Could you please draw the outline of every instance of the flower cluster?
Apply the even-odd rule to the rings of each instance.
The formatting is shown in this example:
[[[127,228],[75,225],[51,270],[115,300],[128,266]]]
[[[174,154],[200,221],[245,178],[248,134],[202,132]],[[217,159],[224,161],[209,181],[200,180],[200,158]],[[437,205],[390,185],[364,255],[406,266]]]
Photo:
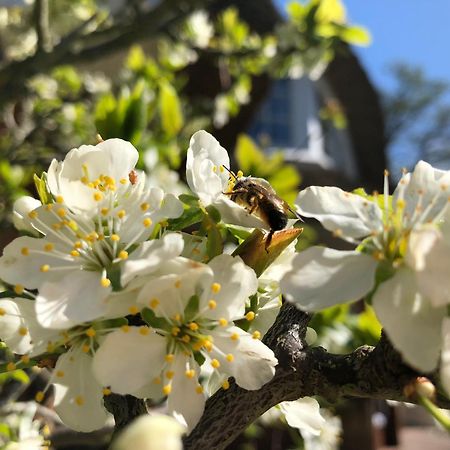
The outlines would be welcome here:
[[[118,139],[110,139],[95,146],[87,145],[70,151],[62,162],[54,160],[38,184],[40,201],[26,196],[16,202],[14,216],[15,226],[27,233],[8,244],[0,260],[0,277],[10,288],[11,296],[0,300],[1,338],[18,357],[7,365],[8,370],[48,361],[53,368],[50,382],[55,388],[55,409],[66,424],[76,430],[89,431],[102,427],[110,416],[103,405],[103,397],[113,392],[157,400],[167,396],[167,410],[191,430],[203,413],[205,397],[200,379],[200,366],[208,365],[221,380],[224,390],[229,386],[228,377],[233,376],[237,384],[246,389],[258,389],[273,377],[277,361],[272,351],[259,340],[261,333],[256,331],[247,332],[235,325],[235,321],[251,322],[256,314],[246,309],[250,297],[257,294],[258,282],[255,272],[237,256],[203,254],[187,235],[172,230],[169,222],[185,214],[180,199],[147,181],[145,174],[135,170],[139,152],[129,143]],[[197,186],[204,175],[205,153],[215,151],[215,145],[225,154],[219,163],[229,166],[228,155],[209,134],[202,132],[193,137],[188,159],[188,177],[191,187]],[[210,171],[211,177],[224,171],[221,165]],[[44,398],[45,390],[36,394],[38,402]],[[249,216],[240,206],[243,216]]]
[[[296,202],[299,211],[303,216],[315,218],[336,236],[358,245],[355,251],[346,251],[314,246],[295,256],[291,269],[281,281],[283,292],[303,310],[317,311],[333,305],[357,300],[367,295],[383,327],[394,346],[399,350],[406,362],[415,368],[424,372],[430,372],[437,368],[442,353],[441,377],[444,385],[450,391],[449,345],[447,307],[450,302],[448,269],[450,262],[450,241],[449,226],[446,220],[450,195],[450,172],[435,169],[421,160],[412,173],[404,173],[392,197],[388,193],[388,176],[386,172],[384,195],[369,196],[362,192],[349,193],[335,187],[309,187],[299,194]]]

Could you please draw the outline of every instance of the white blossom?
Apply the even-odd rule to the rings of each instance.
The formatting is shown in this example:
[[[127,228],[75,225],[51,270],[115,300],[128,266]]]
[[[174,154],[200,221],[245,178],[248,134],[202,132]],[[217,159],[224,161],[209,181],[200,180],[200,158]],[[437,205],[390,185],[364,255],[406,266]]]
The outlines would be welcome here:
[[[113,391],[122,394],[142,390],[142,395],[149,397],[168,395],[168,407],[170,414],[183,417],[190,431],[202,415],[204,404],[203,388],[198,381],[200,369],[195,357],[201,354],[216,372],[235,377],[238,385],[246,389],[258,389],[272,378],[277,361],[272,351],[260,341],[233,324],[233,320],[245,318],[253,320],[254,314],[244,316],[247,298],[256,291],[257,281],[253,270],[245,266],[240,259],[224,254],[216,257],[207,265],[180,257],[160,267],[161,275],[153,274],[142,287],[137,300],[143,310],[143,318],[147,317],[152,330],[147,327],[129,327],[109,333],[94,356],[94,371],[103,385],[110,386]],[[227,388],[228,380],[222,385]]]
[[[229,191],[229,174],[226,169],[230,169],[230,160],[227,152],[214,137],[205,131],[198,131],[192,136],[187,154],[186,171],[186,176],[189,187],[200,199],[204,206],[212,205],[220,212],[222,219],[225,223],[245,226],[250,227],[267,228],[266,224],[254,214],[250,214],[244,207],[231,200],[224,193]]]
[[[448,277],[444,267],[448,267],[450,256],[448,244],[439,227],[446,211],[449,197],[450,172],[437,170],[421,160],[416,166],[413,172],[402,177],[391,200],[388,195],[388,184],[386,175],[384,197],[375,196],[373,199],[345,192],[335,187],[310,187],[300,193],[296,202],[300,215],[317,218],[324,227],[350,242],[361,245],[361,251],[342,251],[319,247],[312,247],[294,257],[291,270],[286,274],[281,283],[282,289],[300,308],[315,311],[344,302],[358,300],[376,288],[372,298],[374,310],[394,345],[410,365],[425,372],[433,370],[438,362],[441,345],[440,324],[446,314],[445,304],[450,302]],[[380,272],[385,275],[380,286],[375,286],[375,275]]]

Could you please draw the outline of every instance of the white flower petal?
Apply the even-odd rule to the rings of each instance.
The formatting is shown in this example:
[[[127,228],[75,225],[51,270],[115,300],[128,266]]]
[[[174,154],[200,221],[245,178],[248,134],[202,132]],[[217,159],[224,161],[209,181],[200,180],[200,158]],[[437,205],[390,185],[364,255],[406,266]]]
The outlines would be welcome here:
[[[14,285],[18,284],[30,289],[39,288],[44,282],[57,280],[61,278],[61,272],[52,270],[44,271],[40,269],[47,264],[49,268],[61,266],[62,259],[49,252],[44,252],[44,245],[50,242],[45,239],[40,239],[24,236],[16,239],[5,247],[3,255],[0,259],[0,278],[7,283]],[[67,265],[73,265],[75,270],[76,265],[70,261],[67,261]]]
[[[284,415],[289,426],[312,434],[317,436],[320,434],[325,422],[325,420],[320,413],[320,405],[313,397],[305,397],[298,400],[289,402],[283,402],[278,405]]]
[[[92,357],[80,351],[79,347],[70,350],[59,357],[53,373],[52,380],[55,385],[55,409],[63,422],[68,426],[76,431],[87,432],[99,429],[105,425],[110,415],[103,406],[103,399],[102,386],[94,379],[92,368]]]
[[[450,395],[450,317],[444,317],[442,325],[442,352],[441,359],[440,376],[440,380],[442,384],[448,395]]]
[[[14,202],[13,209],[13,222],[16,229],[26,231],[34,234],[38,234],[31,224],[31,220],[28,216],[29,213],[35,209],[41,206],[41,202],[29,196],[24,196],[19,198]]]
[[[432,371],[437,366],[441,345],[441,331],[440,324],[445,314],[445,308],[434,308],[428,300],[420,294],[413,272],[403,267],[394,276],[379,287],[373,297],[373,307],[380,321],[394,346],[402,355],[406,362],[416,369],[428,372]]]
[[[159,414],[155,415],[146,415],[140,416],[127,426],[113,443],[112,450],[183,450],[181,435],[185,432],[185,428],[174,418]]]
[[[280,284],[283,293],[287,294],[288,300],[296,304],[299,308],[309,311],[317,311],[340,303],[354,301],[361,298],[371,290],[374,284],[377,261],[370,256],[354,251],[341,251],[323,247],[311,247],[295,256],[292,262],[292,270],[286,273]]]
[[[58,329],[64,329],[69,327],[96,319],[102,316],[106,310],[106,306],[103,300],[111,293],[111,287],[106,287],[102,286],[101,281],[102,275],[98,272],[80,271],[69,274],[61,280],[57,282],[45,283],[41,286],[39,293],[36,299],[36,313],[39,323],[44,327]]]
[[[146,334],[142,333],[140,327],[129,327],[128,329],[115,331],[108,335],[101,344],[94,356],[93,369],[96,377],[102,385],[111,387],[112,391],[121,394],[130,394],[137,391],[145,386],[160,374],[165,361],[166,349],[166,339],[152,332]]]
[[[228,320],[232,320],[242,317],[245,311],[245,305],[250,295],[255,294],[257,290],[258,284],[255,272],[242,261],[241,258],[225,254],[221,254],[209,262],[208,266],[213,270],[214,274],[213,284],[205,286],[205,290],[201,299],[200,309],[206,307],[209,300],[215,299],[217,307],[206,312],[204,317],[213,318],[224,318]],[[218,292],[214,292],[219,288]]]
[[[335,187],[323,187],[311,186],[300,192],[296,200],[297,210],[302,216],[316,218],[329,231],[335,232],[344,237],[355,238],[361,238],[369,235],[374,231],[380,231],[382,228],[382,213],[377,204],[366,199],[358,195],[349,193]]]
[[[32,301],[20,298],[10,299],[6,298],[0,300],[0,339],[5,342],[10,350],[17,354],[26,354],[30,352],[33,346],[31,341],[32,337],[28,331],[28,325],[24,318],[24,311],[30,315],[34,312],[34,304]],[[25,335],[20,333],[20,329],[27,330]]]
[[[220,194],[212,203],[217,209],[221,215],[221,219],[224,223],[238,225],[250,228],[259,228],[268,229],[269,227],[264,221],[254,214],[250,214],[245,208],[230,200],[226,195]]]
[[[206,206],[210,204],[223,190],[227,186],[228,174],[225,170],[220,170],[221,165],[230,168],[230,163],[227,151],[225,150],[213,136],[205,131],[202,130],[197,132],[191,137],[190,144],[187,154],[186,171],[186,176],[188,184],[191,190],[195,192]]]
[[[198,375],[200,371],[198,364],[190,357],[186,356],[181,353],[177,353],[173,362],[169,368],[175,373],[172,383],[172,389],[168,399],[168,412],[178,419],[183,419],[189,432],[193,429],[200,419],[204,411],[205,397],[202,392],[197,392],[196,389],[199,386],[198,381]],[[188,378],[185,374],[186,370],[195,370],[195,376]]]
[[[238,327],[232,326],[224,330],[216,329],[211,331],[211,336],[213,337],[214,347],[210,354],[211,358],[216,358],[220,363],[220,371],[234,377],[238,385],[243,388],[249,390],[255,390],[260,388],[272,379],[275,373],[275,366],[279,363],[274,355],[273,351],[260,341],[256,339]],[[230,354],[234,356],[232,361],[227,360],[226,356]],[[230,338],[234,334],[239,335],[238,339]]]
[[[406,257],[408,263],[412,268],[416,270],[416,277],[419,290],[435,307],[442,306],[450,303],[450,279],[448,270],[450,266],[450,242],[445,242],[439,230],[432,228],[425,228],[417,231],[413,231],[410,236],[408,250]]]
[[[425,223],[433,220],[447,206],[450,184],[450,171],[444,171],[434,168],[429,164],[424,161],[419,161],[411,174],[404,175],[400,181],[393,195],[394,205],[398,199],[403,197],[405,204],[404,216],[407,223],[411,223],[412,216],[417,216],[416,209],[422,213],[427,208],[426,214],[422,217],[421,223]]]
[[[162,263],[180,255],[183,249],[183,239],[181,235],[177,233],[167,233],[160,239],[144,242],[136,249],[122,265],[121,274],[121,284],[125,287],[135,276],[149,274],[159,268]]]

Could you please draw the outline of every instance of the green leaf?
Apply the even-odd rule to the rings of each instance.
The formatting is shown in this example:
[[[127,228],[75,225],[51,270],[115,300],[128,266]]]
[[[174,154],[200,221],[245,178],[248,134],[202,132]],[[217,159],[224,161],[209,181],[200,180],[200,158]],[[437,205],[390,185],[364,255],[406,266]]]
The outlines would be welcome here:
[[[194,352],[193,355],[195,360],[199,366],[203,365],[206,359],[204,355],[202,353],[198,352]]]
[[[378,320],[373,308],[367,304],[364,312],[359,315],[358,320],[358,326],[360,330],[366,337],[364,340],[367,344],[372,345],[376,344],[380,338],[382,326]]]
[[[47,175],[44,171],[41,176],[41,178],[36,174],[34,174],[33,178],[37,193],[42,204],[48,204],[52,202],[52,198],[51,194],[48,189],[47,182]]]
[[[119,122],[117,114],[117,108],[118,104],[116,99],[110,92],[101,97],[96,106],[95,111],[95,124],[97,129],[101,136],[105,139],[116,137],[120,134]]]
[[[11,428],[5,423],[0,423],[0,434],[5,436],[8,438],[12,437],[11,436]]]
[[[126,62],[127,67],[136,72],[140,71],[144,68],[145,62],[145,55],[143,51],[141,46],[137,45],[133,45],[135,46],[132,46],[129,52]]]
[[[235,153],[239,168],[247,175],[252,173],[254,168],[257,167],[264,166],[265,160],[265,156],[252,139],[248,135],[242,134],[238,136]]]
[[[339,36],[341,39],[351,44],[365,46],[370,45],[372,40],[371,36],[368,30],[363,27],[355,26],[346,27],[340,31]]]
[[[159,96],[159,109],[162,129],[168,137],[174,137],[179,132],[183,125],[184,120],[179,98],[175,89],[167,80],[160,83]]]
[[[147,125],[147,114],[148,110],[146,104],[144,92],[145,88],[145,84],[144,80],[140,80],[136,84],[128,100],[125,114],[122,126],[123,134],[123,138],[129,141],[136,146],[139,146],[140,140]]]
[[[180,231],[188,227],[197,223],[201,222],[204,216],[203,212],[200,208],[196,207],[190,207],[184,211],[181,217],[174,219],[168,219],[168,228],[173,231]]]
[[[219,211],[212,205],[210,205],[206,207],[206,211],[208,212],[208,216],[216,223],[219,223],[221,220],[221,216]]]
[[[184,315],[185,321],[190,321],[198,314],[199,308],[199,296],[195,295],[193,295],[189,300],[184,312]]]
[[[180,201],[187,205],[192,206],[198,206],[198,203],[199,199],[197,196],[185,194],[180,194],[178,198],[179,198]]]
[[[143,319],[150,327],[167,330],[170,330],[172,326],[171,325],[166,319],[159,317],[156,316],[154,312],[150,309],[149,308],[145,308],[141,311],[141,315]]]

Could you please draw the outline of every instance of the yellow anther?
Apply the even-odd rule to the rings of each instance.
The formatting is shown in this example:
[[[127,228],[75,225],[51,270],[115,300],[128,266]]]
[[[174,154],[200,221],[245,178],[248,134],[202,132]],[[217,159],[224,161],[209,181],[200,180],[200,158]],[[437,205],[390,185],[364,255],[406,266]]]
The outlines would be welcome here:
[[[406,202],[402,199],[398,199],[400,200],[397,200],[396,204],[397,208],[404,209],[406,205]]]
[[[90,349],[90,345],[88,344],[84,344],[81,348],[84,353],[89,353]]]
[[[74,248],[77,249],[81,249],[82,247],[83,246],[81,241],[76,241],[74,244]]]
[[[145,218],[143,221],[143,226],[147,228],[151,226],[153,222],[152,221],[150,218]]]
[[[237,177],[238,178],[243,177],[243,172],[240,170],[239,170],[236,175]]]
[[[123,260],[126,260],[128,257],[128,252],[124,250],[123,250],[119,252],[118,257]]]
[[[118,242],[120,240],[120,236],[117,234],[112,234],[110,237],[110,239],[114,242]]]
[[[174,315],[173,318],[174,321],[179,322],[181,321],[181,315],[178,313]]]
[[[213,346],[212,342],[206,339],[201,343],[203,343],[203,347],[209,352],[212,351],[213,347]]]
[[[175,356],[173,355],[175,354],[166,354],[165,357],[165,361],[169,363],[173,362]]]
[[[4,308],[0,308],[0,316],[4,316],[6,314],[6,310]]]
[[[195,375],[195,370],[191,369],[185,371],[185,376],[188,378],[192,379]]]
[[[40,271],[44,273],[48,272],[50,270],[50,266],[47,264],[45,264],[40,267]]]
[[[37,402],[42,402],[44,398],[44,394],[45,395],[43,391],[38,391],[35,396],[36,403]]]
[[[85,331],[85,334],[89,337],[91,338],[95,336],[96,334],[96,332],[94,328],[91,327]]]
[[[232,333],[230,336],[231,339],[235,341],[239,340],[239,334],[237,333]]]
[[[191,341],[191,337],[190,336],[185,334],[185,335],[182,336],[181,339],[183,342],[188,343]]]
[[[53,204],[48,204],[46,205],[45,206],[45,210],[48,211],[52,211],[53,209]]]
[[[86,176],[82,176],[80,179],[80,181],[84,184],[88,184],[89,181],[87,177]]]
[[[59,208],[57,211],[57,215],[62,218],[66,216],[67,212],[64,208]]]
[[[155,308],[160,304],[160,301],[156,298],[154,298],[150,300],[149,304],[150,308],[154,309]]]
[[[201,394],[205,391],[204,390],[202,386],[200,385],[199,384],[196,388],[196,393]]]
[[[117,217],[121,219],[125,217],[126,216],[126,212],[125,210],[121,210],[117,212]]]
[[[60,370],[56,371],[56,376],[60,378],[64,377],[65,373],[63,372],[65,371]]]
[[[211,362],[211,366],[215,369],[216,369],[220,367],[220,362],[216,359],[212,359]]]
[[[129,332],[130,328],[129,325],[122,325],[121,328],[122,332],[126,333]]]
[[[169,385],[165,385],[162,390],[164,394],[165,395],[169,395],[171,392],[171,385],[167,384]]]
[[[105,387],[105,388],[102,389],[102,392],[104,396],[108,396],[111,395],[112,392],[110,388]]]
[[[180,288],[181,286],[181,280],[177,280],[174,285],[175,285],[176,288]]]
[[[109,212],[109,208],[103,207],[100,211],[103,216],[107,216]]]
[[[245,316],[245,319],[246,317],[247,321],[251,321],[254,320],[255,317],[255,313],[253,311],[249,311]]]
[[[20,327],[18,331],[21,336],[26,336],[28,333],[28,329],[25,327]]]
[[[254,339],[258,339],[258,341],[261,337],[261,333],[259,331],[255,330],[252,335],[253,340]]]
[[[230,385],[228,380],[224,380],[222,384],[222,388],[225,390],[229,389]]]
[[[224,327],[224,326],[228,325],[228,321],[224,318],[220,318],[219,321],[218,320],[220,326]]]
[[[44,245],[44,250],[48,252],[52,251],[54,248],[54,244],[50,243],[48,243]]]
[[[37,211],[31,211],[28,213],[28,217],[31,219],[33,219],[37,218],[38,214]]]
[[[209,300],[208,305],[209,309],[215,309],[217,306],[217,302],[214,300]]]
[[[195,331],[197,331],[199,328],[198,324],[194,322],[190,322],[188,326],[190,330]]]
[[[80,395],[75,397],[75,403],[79,406],[83,406],[83,405],[85,401],[83,397],[83,396]]]
[[[123,185],[127,183],[128,180],[126,178],[122,178],[118,181],[121,182],[119,183]]]
[[[150,331],[149,327],[147,326],[141,326],[139,329],[139,333],[144,336],[148,335]]]
[[[142,211],[146,211],[150,208],[150,204],[146,202],[145,202],[141,204],[140,207]]]
[[[23,294],[24,290],[24,286],[19,284],[18,284],[14,286],[14,292],[18,295],[19,295]]]
[[[231,354],[228,354],[227,353],[226,358],[228,362],[232,362],[234,359],[234,355],[230,353]]]
[[[171,333],[173,336],[177,336],[181,330],[180,329],[179,327],[174,327],[171,329]]]
[[[175,372],[173,371],[169,371],[171,370],[167,371],[165,375],[166,375],[166,378],[170,380],[171,378],[172,380],[175,374]]]
[[[27,247],[22,247],[21,252],[22,255],[25,256],[29,255],[29,248]]]
[[[109,287],[111,285],[111,281],[107,278],[102,278],[101,281],[101,285],[104,287]]]
[[[71,256],[74,257],[79,257],[80,255],[80,253],[76,250],[72,250],[70,253]]]
[[[17,370],[16,369],[16,364],[14,362],[10,362],[6,365],[6,369],[9,371]]]
[[[211,287],[212,292],[217,293],[219,293],[221,289],[221,285],[218,283],[213,283]]]
[[[219,171],[222,173],[223,173],[225,169],[224,168],[222,165],[219,167]]]
[[[94,200],[98,202],[102,200],[103,198],[103,194],[99,192],[95,192],[93,195]]]
[[[162,381],[160,377],[155,377],[152,382],[154,383],[152,384],[161,384]]]
[[[56,203],[60,204],[64,203],[64,199],[63,198],[61,195],[57,195],[55,199]]]
[[[213,172],[217,172],[217,167],[215,164],[213,167]]]
[[[134,315],[138,313],[140,312],[138,311],[140,311],[138,307],[134,305],[133,305],[129,307],[128,310],[130,314]]]
[[[30,358],[29,355],[22,355],[20,359],[24,364],[28,364],[30,362]]]

